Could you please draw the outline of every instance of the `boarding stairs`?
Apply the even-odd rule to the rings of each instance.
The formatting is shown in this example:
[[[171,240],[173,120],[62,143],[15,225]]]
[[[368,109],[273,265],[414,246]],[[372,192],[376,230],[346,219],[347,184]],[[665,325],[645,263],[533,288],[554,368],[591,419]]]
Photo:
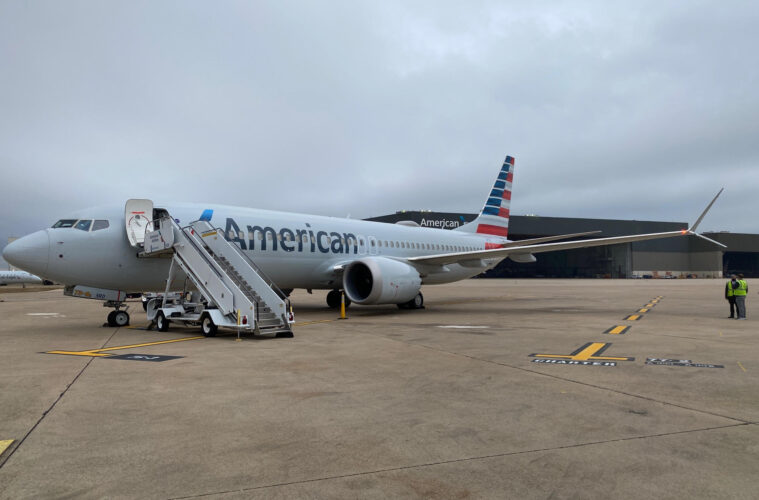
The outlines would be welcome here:
[[[167,284],[163,307],[166,307],[166,297],[178,270],[182,270],[209,304],[209,309],[217,309],[218,313],[214,312],[214,322],[218,326],[249,330],[259,333],[275,333],[279,336],[292,336],[293,316],[290,301],[271,279],[236,245],[225,238],[223,230],[212,226],[209,221],[203,220],[196,221],[182,228],[170,215],[166,214],[152,223],[152,231],[146,231],[142,250],[138,255],[143,258],[159,257],[172,254],[172,262]]]

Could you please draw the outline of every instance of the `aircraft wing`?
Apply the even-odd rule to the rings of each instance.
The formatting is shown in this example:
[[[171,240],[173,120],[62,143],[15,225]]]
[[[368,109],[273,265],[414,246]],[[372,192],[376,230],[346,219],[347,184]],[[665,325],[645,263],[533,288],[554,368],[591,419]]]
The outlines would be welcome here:
[[[590,231],[586,232],[551,236],[528,239],[508,242],[500,244],[500,248],[507,248],[519,246],[530,245],[540,243],[544,243],[563,239],[567,239],[601,233],[601,231]]]
[[[406,259],[410,264],[431,265],[442,265],[487,259],[503,259],[510,255],[544,253],[544,252],[618,244],[688,235],[696,236],[725,248],[725,245],[705,237],[695,232],[695,230],[711,207],[722,192],[720,190],[691,228],[677,231],[592,239],[586,240],[537,244],[528,244],[532,241],[518,242],[511,242],[517,246],[487,250],[462,252],[415,257]]]
[[[523,254],[532,254],[560,250],[564,250],[617,244],[679,236],[691,234],[688,230],[676,231],[594,239],[565,242],[559,242],[517,246],[499,249],[463,252],[416,257],[406,259],[410,264],[443,265],[479,259],[503,259],[510,255]]]

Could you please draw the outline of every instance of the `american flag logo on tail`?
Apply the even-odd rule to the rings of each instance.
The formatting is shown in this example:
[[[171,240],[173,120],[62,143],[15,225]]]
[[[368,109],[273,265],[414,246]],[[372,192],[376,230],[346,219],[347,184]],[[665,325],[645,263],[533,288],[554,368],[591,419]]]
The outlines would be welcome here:
[[[484,207],[481,212],[479,217],[474,221],[477,225],[476,232],[482,234],[489,234],[504,237],[508,237],[508,231],[514,164],[514,158],[507,155],[500,171]]]

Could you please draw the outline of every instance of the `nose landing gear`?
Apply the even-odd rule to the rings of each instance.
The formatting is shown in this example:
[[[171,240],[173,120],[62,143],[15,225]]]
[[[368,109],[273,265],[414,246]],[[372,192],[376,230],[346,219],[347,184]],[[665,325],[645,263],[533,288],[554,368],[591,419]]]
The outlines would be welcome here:
[[[107,326],[112,327],[121,327],[128,326],[130,321],[130,317],[127,311],[128,306],[124,306],[123,302],[106,301],[103,306],[116,308],[107,315]]]

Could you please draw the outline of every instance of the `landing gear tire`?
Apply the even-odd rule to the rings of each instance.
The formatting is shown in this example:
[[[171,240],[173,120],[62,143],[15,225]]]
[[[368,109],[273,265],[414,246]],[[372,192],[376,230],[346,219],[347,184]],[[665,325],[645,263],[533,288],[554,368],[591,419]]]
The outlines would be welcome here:
[[[413,299],[407,302],[397,304],[399,309],[424,309],[424,302],[423,295],[419,292]]]
[[[331,290],[327,295],[326,299],[328,307],[335,309],[339,309],[341,302],[341,294],[339,290]],[[346,307],[348,303],[346,296]]]
[[[201,320],[201,328],[202,332],[205,337],[212,337],[216,336],[218,329],[217,325],[214,324],[212,319],[211,319],[210,315],[205,315]]]
[[[338,290],[331,290],[327,295],[327,304],[330,308],[335,309],[340,309],[342,291]],[[352,302],[346,295],[345,298],[345,306],[346,308],[350,306]]]
[[[279,332],[276,334],[276,338],[292,338],[295,336],[294,335],[292,331],[288,331],[290,332]]]
[[[169,328],[169,320],[165,316],[163,312],[158,312],[155,318],[156,329],[161,332],[166,332]]]
[[[114,318],[116,311],[111,311],[107,316],[107,325],[111,327],[112,327],[116,326]]]
[[[119,310],[114,312],[113,318],[114,326],[119,327],[129,326],[130,316],[126,311]]]

